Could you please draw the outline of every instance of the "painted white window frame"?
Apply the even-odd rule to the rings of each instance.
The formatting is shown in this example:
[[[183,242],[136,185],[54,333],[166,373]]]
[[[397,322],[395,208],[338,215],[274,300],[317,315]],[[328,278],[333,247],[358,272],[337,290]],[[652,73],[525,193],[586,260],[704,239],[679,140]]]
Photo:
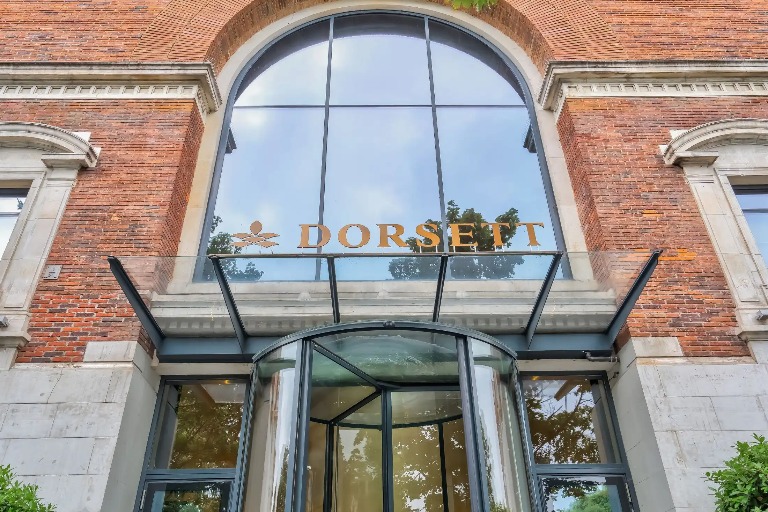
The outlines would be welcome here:
[[[768,120],[756,119],[732,119],[705,124],[689,130],[671,132],[672,140],[668,145],[660,147],[665,163],[681,167],[692,190],[723,269],[735,302],[740,337],[748,342],[768,340],[768,323],[760,314],[768,309],[768,268],[749,227],[733,188],[734,185],[768,185]]]
[[[80,169],[95,167],[100,150],[87,142],[91,134],[84,132],[72,132],[45,124],[16,122],[0,122],[0,187],[28,188],[26,201],[14,227],[8,244],[0,259],[0,318],[5,318],[6,327],[0,327],[0,348],[18,349],[31,340],[27,330],[29,322],[31,302],[70,194]]]

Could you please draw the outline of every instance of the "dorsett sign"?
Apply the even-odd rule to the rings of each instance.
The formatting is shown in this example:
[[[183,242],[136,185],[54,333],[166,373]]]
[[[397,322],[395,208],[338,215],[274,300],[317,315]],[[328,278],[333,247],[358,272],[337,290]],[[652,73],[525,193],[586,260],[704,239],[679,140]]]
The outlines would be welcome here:
[[[406,234],[402,224],[376,224],[376,228],[372,229],[362,224],[347,224],[339,229],[336,236],[342,246],[352,249],[361,248],[371,243],[371,239],[375,236],[378,248],[399,247],[409,247],[408,243],[403,238]],[[275,233],[262,232],[263,227],[261,222],[257,220],[250,225],[250,233],[236,233],[232,236],[241,240],[231,243],[235,247],[241,248],[254,245],[266,248],[280,245],[272,239],[281,236]],[[300,238],[299,249],[307,249],[323,247],[331,240],[332,232],[328,227],[322,224],[299,224]],[[454,248],[472,248],[478,245],[474,240],[476,224],[470,223],[449,223],[450,246]],[[414,230],[416,245],[422,249],[437,248],[440,243],[439,225],[430,223],[416,225]],[[486,223],[480,223],[481,229],[490,228],[493,238],[494,247],[504,246],[502,229],[511,230],[513,226],[509,223],[497,222]],[[536,237],[535,227],[544,227],[544,222],[517,222],[514,227],[525,227],[529,247],[541,246]]]

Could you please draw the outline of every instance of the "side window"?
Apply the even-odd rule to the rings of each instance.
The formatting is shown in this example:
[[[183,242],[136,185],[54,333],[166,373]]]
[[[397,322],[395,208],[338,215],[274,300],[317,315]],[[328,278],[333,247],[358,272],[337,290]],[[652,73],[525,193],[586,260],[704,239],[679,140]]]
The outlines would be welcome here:
[[[761,186],[734,186],[733,188],[740,206],[750,228],[751,233],[767,266],[768,264],[768,185]]]
[[[248,385],[245,379],[212,379],[204,380],[166,381],[162,389],[144,472],[140,511],[180,510],[222,512],[227,510],[234,481],[240,447],[244,401]]]
[[[14,229],[25,203],[28,189],[14,188],[0,188],[0,257],[4,253],[7,247]]]
[[[533,462],[532,473],[541,495],[544,510],[558,511],[581,510],[598,510],[608,512],[620,512],[633,510],[627,471],[613,419],[608,388],[603,376],[582,375],[522,374],[522,390]]]

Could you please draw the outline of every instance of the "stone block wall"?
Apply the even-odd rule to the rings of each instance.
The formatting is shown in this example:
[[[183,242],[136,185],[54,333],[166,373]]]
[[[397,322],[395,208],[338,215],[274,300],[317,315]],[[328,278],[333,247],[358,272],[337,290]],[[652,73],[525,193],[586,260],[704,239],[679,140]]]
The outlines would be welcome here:
[[[642,512],[698,512],[714,510],[714,499],[704,473],[723,467],[723,462],[735,455],[735,442],[753,440],[753,434],[768,435],[768,342],[754,343],[756,357],[709,358],[683,358],[677,339],[671,338],[635,338],[622,349],[620,374],[611,382],[623,440]]]
[[[54,365],[18,364],[9,369],[0,370],[0,454],[1,464],[9,464],[22,481],[39,485],[41,500],[57,505],[57,512],[129,511],[134,503],[139,481],[140,471],[154,407],[159,380],[150,367],[148,356],[136,342],[97,342],[89,345],[85,353],[85,362],[75,365]]]

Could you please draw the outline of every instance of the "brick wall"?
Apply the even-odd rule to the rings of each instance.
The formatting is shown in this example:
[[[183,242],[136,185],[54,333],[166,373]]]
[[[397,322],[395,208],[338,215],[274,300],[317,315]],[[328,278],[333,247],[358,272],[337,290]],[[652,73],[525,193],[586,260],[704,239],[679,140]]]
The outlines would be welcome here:
[[[8,61],[212,61],[218,69],[241,44],[262,27],[293,12],[322,2],[318,0],[264,0],[256,2],[249,0],[118,0],[73,2],[60,0],[10,0],[0,3],[0,54]],[[542,70],[549,60],[680,59],[763,58],[768,52],[768,39],[765,35],[768,13],[762,3],[748,0],[693,2],[638,0],[550,0],[546,1],[500,0],[497,6],[478,15],[508,35],[525,49]]]
[[[657,147],[670,141],[670,130],[689,129],[704,123],[731,118],[768,117],[768,100],[741,98],[678,99],[674,98],[640,99],[569,99],[561,114],[558,126],[589,250],[647,251],[658,247],[665,250],[662,260],[629,320],[628,325],[632,336],[677,336],[687,355],[714,356],[748,355],[747,346],[735,336],[737,326],[732,298],[711,241],[692,193],[680,168],[665,165]]]
[[[103,148],[97,169],[81,171],[68,203],[48,259],[48,264],[60,264],[64,266],[58,280],[40,282],[34,297],[31,312],[30,333],[33,340],[19,353],[18,362],[65,362],[81,360],[87,342],[106,340],[135,340],[140,336],[139,325],[103,258],[107,255],[175,255],[178,243],[202,131],[202,122],[194,101],[79,102],[3,102],[0,106],[4,120],[41,122],[76,131],[92,131],[91,144]]]

